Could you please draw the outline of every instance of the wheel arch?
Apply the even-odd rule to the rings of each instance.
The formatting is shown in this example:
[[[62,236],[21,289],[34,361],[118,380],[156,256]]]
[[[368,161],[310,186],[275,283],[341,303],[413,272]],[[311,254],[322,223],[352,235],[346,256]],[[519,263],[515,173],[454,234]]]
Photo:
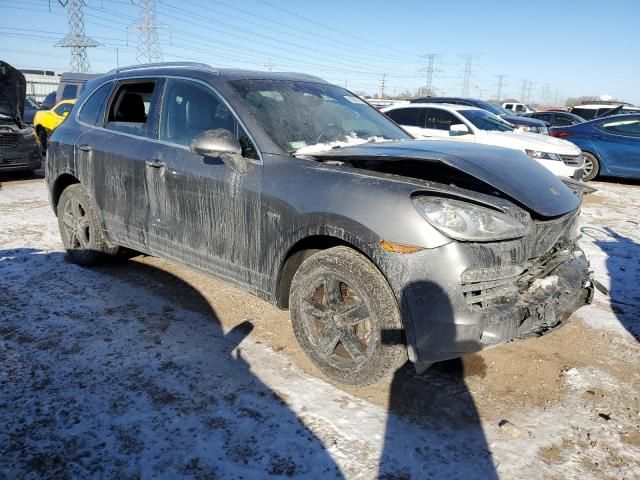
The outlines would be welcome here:
[[[289,296],[292,279],[299,267],[305,259],[317,252],[338,246],[348,247],[363,255],[378,268],[370,253],[371,248],[358,237],[341,229],[332,229],[325,227],[310,230],[307,235],[302,236],[292,243],[278,265],[274,295],[275,303],[278,308],[287,309],[289,305]]]
[[[81,183],[79,179],[73,175],[68,173],[64,173],[57,177],[53,185],[51,192],[51,198],[52,206],[56,215],[57,213],[58,202],[63,191],[69,186],[73,184],[77,184]]]

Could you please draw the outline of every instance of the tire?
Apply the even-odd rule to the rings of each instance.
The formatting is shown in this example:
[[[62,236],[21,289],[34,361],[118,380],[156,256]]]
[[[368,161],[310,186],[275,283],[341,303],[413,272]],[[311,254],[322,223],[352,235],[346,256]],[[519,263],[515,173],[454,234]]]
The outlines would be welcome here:
[[[598,159],[592,154],[587,152],[582,152],[585,159],[585,165],[583,171],[583,181],[590,181],[596,178],[599,173],[600,168]]]
[[[332,380],[338,383],[363,386],[373,383],[394,372],[407,361],[407,353],[401,316],[394,294],[380,271],[364,256],[347,247],[340,246],[321,251],[309,257],[299,267],[293,278],[290,293],[290,308],[294,333],[302,349],[317,367]]]
[[[81,184],[72,184],[63,191],[59,199],[57,210],[59,228],[63,244],[67,251],[69,259],[74,263],[86,266],[95,265],[108,256],[116,255],[119,251],[118,247],[111,247],[105,242],[97,213],[92,201],[89,195]]]
[[[38,130],[37,134],[41,145],[42,153],[44,154],[46,153],[48,136],[45,130],[41,128],[41,129]]]

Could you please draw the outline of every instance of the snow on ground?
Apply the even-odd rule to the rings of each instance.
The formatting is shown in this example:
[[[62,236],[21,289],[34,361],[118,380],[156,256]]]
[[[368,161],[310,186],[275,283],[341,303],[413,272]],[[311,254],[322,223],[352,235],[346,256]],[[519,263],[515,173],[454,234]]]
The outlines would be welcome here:
[[[640,360],[633,335],[638,336],[638,283],[640,252],[637,221],[640,187],[603,184],[596,201],[585,206],[583,244],[594,264],[596,278],[611,288],[613,310],[603,295],[581,315],[596,328],[615,334],[615,343],[625,347],[631,378],[628,383],[588,364],[563,371],[561,380],[570,392],[560,402],[540,408],[513,408],[506,428],[499,428],[495,418],[480,418],[475,405],[492,395],[480,379],[452,385],[437,373],[425,378],[435,410],[443,414],[428,424],[390,413],[386,408],[338,388],[301,370],[290,359],[250,334],[251,319],[232,330],[223,327],[217,312],[190,284],[177,280],[178,287],[167,293],[165,286],[177,284],[168,272],[135,261],[89,269],[66,263],[42,181],[18,184],[2,183],[0,196],[0,478],[34,477],[251,478],[277,477],[320,478],[566,478],[639,477],[640,404],[624,402],[640,396],[637,373]],[[594,408],[582,399],[585,389],[622,399],[611,410],[611,421],[594,415]],[[585,236],[596,230],[604,237]]]

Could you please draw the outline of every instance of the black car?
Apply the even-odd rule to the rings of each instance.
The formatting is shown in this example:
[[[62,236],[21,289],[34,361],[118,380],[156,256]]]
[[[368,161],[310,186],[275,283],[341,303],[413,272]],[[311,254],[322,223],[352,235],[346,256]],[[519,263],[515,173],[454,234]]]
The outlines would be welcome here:
[[[545,122],[551,126],[569,126],[579,124],[585,122],[585,119],[579,116],[569,112],[563,111],[547,110],[549,111],[536,112],[529,114],[528,117],[537,119]]]
[[[27,96],[25,99],[24,110],[24,114],[22,118],[23,122],[29,125],[33,125],[34,115],[35,117],[36,112],[40,110],[41,106],[31,97]]]
[[[420,98],[411,100],[411,103],[444,103],[473,106],[488,111],[493,114],[500,117],[516,127],[521,128],[525,131],[542,134],[548,134],[548,128],[546,123],[535,119],[514,115],[509,111],[485,101],[470,98],[452,97],[422,97]]]
[[[51,202],[57,217],[62,240],[71,260],[87,266],[118,254],[122,247],[178,262],[234,284],[290,311],[293,329],[301,348],[324,373],[342,383],[367,384],[395,371],[408,358],[422,368],[437,362],[528,336],[542,334],[561,325],[573,311],[591,300],[588,263],[577,244],[582,183],[558,178],[523,152],[462,142],[413,140],[405,131],[350,91],[310,75],[211,68],[207,65],[182,63],[124,68],[88,83],[70,114],[51,136],[45,171]]]
[[[24,123],[22,119],[24,113],[26,93],[26,81],[24,75],[6,62],[0,61],[0,171],[33,170],[41,166],[42,157],[40,144],[32,127]]]

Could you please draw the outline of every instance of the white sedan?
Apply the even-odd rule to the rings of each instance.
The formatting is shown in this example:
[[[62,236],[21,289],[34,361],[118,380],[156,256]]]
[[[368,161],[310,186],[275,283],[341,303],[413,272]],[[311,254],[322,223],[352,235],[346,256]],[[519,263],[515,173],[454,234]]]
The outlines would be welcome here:
[[[581,178],[584,161],[580,148],[570,142],[544,135],[520,131],[499,117],[479,108],[461,105],[418,103],[420,104],[396,105],[382,109],[383,112],[413,136],[420,139],[449,139],[453,141],[463,141],[504,147],[522,151],[542,164],[556,175],[577,178]]]

